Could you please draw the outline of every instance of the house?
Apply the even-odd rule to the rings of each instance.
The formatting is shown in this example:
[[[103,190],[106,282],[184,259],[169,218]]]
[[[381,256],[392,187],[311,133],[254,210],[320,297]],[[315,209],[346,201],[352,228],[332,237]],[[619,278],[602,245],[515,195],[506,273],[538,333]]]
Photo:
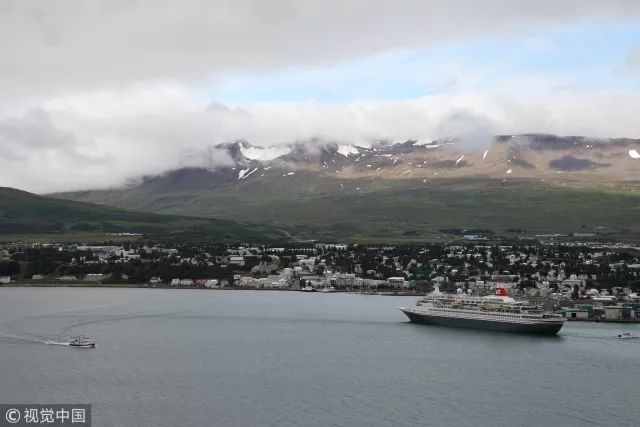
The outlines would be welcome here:
[[[408,282],[406,282],[404,277],[390,277],[387,279],[387,283],[389,287],[400,288],[404,288],[408,287]]]
[[[582,279],[578,278],[576,274],[571,274],[570,277],[562,280],[561,285],[570,287],[572,289],[577,285],[582,290],[585,286],[585,281]]]
[[[343,244],[325,243],[316,243],[314,248],[321,250],[328,250],[332,249],[337,250],[346,250],[348,246],[347,244]]]
[[[9,276],[0,276],[0,284],[10,284],[11,282],[11,277]]]
[[[307,258],[298,260],[300,267],[305,268],[309,270],[313,270],[315,266],[316,261],[316,257],[311,257]]]
[[[361,286],[362,287],[370,289],[375,289],[379,287],[383,287],[386,283],[387,282],[383,280],[373,279],[362,279]]]
[[[347,274],[340,274],[336,275],[335,279],[336,287],[343,288],[353,287],[355,284],[355,278],[356,280],[355,274],[349,273],[345,273]]]
[[[218,280],[214,279],[209,279],[205,281],[204,286],[208,288],[210,288],[217,287],[219,283]]]
[[[100,282],[104,279],[104,275],[100,273],[96,274],[86,274],[85,277],[85,281],[96,282]]]
[[[515,282],[519,277],[518,275],[508,274],[495,274],[491,276],[491,280],[500,283],[506,283]]]
[[[622,307],[620,306],[605,306],[604,308],[605,314],[605,318],[608,320],[621,320],[622,318]]]
[[[574,320],[588,320],[589,318],[589,314],[590,314],[588,310],[577,308],[568,308],[566,309],[565,310],[565,316],[567,319]]]
[[[306,275],[301,277],[300,282],[301,280],[301,287],[303,282],[304,282],[305,286],[310,286],[314,288],[319,288],[324,287],[327,285],[328,281],[322,277],[320,277],[316,275]]]
[[[229,259],[229,264],[231,264],[240,266],[244,266],[245,264],[245,260],[243,256],[230,256]]]

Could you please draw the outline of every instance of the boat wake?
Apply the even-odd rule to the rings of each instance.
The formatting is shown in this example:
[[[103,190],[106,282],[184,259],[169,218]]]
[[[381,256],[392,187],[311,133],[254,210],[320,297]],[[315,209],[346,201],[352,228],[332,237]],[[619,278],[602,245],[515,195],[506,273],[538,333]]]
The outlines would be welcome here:
[[[60,342],[49,340],[45,341],[43,341],[44,344],[51,345],[65,346],[69,346],[69,343],[67,342]]]
[[[26,344],[44,344],[49,345],[68,346],[69,344],[68,342],[64,342],[52,340],[44,340],[40,338],[30,337],[26,336],[6,335],[0,335],[0,342],[19,344],[21,343]]]
[[[14,335],[2,334],[0,336],[0,343],[33,343],[31,344],[43,343],[42,340],[34,337]]]

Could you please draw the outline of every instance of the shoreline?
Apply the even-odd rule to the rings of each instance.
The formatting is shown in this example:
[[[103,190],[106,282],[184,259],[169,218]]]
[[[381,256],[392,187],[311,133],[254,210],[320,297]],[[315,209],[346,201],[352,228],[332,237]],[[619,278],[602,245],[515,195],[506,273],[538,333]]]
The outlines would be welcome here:
[[[330,292],[322,292],[318,291],[310,292],[306,292],[299,289],[266,288],[246,287],[218,287],[184,286],[179,287],[175,286],[162,286],[139,284],[121,284],[115,283],[111,284],[83,283],[77,283],[66,282],[62,283],[13,283],[0,285],[0,289],[3,288],[111,288],[120,289],[124,288],[139,289],[197,290],[212,291],[261,291],[284,292],[314,293],[323,294],[347,294],[370,295],[395,296],[421,296],[424,294],[413,292],[396,292],[390,291],[368,292],[359,292],[344,290],[338,290]]]

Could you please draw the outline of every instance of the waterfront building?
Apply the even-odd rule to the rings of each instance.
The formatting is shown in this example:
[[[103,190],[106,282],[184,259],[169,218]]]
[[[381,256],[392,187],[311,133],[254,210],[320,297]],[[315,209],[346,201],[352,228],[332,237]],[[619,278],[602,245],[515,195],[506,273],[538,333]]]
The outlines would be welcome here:
[[[389,287],[398,288],[403,289],[408,287],[408,282],[406,281],[404,277],[390,277],[387,279],[387,283]]]
[[[621,320],[622,318],[622,306],[605,306],[604,308],[605,314],[605,318],[608,320]]]

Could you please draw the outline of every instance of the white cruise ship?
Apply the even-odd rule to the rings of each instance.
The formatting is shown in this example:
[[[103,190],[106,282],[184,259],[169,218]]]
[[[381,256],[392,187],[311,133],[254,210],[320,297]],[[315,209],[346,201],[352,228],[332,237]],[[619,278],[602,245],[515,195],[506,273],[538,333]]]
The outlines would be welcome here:
[[[503,288],[496,289],[496,295],[478,297],[461,294],[443,294],[437,289],[418,301],[415,307],[408,308],[399,307],[407,316],[411,322],[465,328],[548,335],[556,335],[563,326],[565,319],[560,315],[544,312],[541,306],[532,305],[522,301],[517,301],[507,296]]]

